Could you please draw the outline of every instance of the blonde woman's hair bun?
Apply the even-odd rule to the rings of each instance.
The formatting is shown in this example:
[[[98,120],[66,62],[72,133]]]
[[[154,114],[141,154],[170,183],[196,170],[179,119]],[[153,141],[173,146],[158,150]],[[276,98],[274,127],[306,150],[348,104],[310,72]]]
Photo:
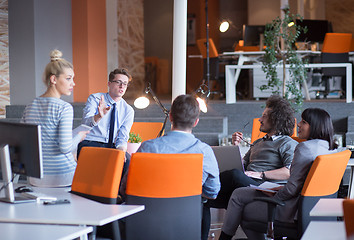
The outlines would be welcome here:
[[[60,60],[63,54],[62,53],[62,52],[56,49],[52,51],[51,51],[50,55],[51,61],[55,61]]]

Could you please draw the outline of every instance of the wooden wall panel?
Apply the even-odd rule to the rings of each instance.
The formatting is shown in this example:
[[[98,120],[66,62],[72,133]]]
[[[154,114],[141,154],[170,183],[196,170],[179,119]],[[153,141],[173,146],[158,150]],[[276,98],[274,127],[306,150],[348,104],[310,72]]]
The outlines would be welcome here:
[[[145,71],[144,52],[144,15],[143,0],[118,0],[118,61],[119,67],[126,67],[132,75],[133,79],[132,83],[126,93],[127,97],[142,93],[144,86]]]
[[[339,1],[335,0],[326,0],[326,19],[332,22],[333,31],[335,32],[352,33],[354,36],[354,27],[353,29],[354,21],[354,4],[353,0],[343,0]]]

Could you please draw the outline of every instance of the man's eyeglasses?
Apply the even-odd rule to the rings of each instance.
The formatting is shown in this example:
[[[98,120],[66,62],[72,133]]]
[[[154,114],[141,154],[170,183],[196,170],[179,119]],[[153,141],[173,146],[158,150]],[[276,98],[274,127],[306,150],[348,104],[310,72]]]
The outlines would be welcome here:
[[[118,84],[117,85],[125,87],[129,86],[129,82],[124,82],[120,80],[112,80],[111,82]]]

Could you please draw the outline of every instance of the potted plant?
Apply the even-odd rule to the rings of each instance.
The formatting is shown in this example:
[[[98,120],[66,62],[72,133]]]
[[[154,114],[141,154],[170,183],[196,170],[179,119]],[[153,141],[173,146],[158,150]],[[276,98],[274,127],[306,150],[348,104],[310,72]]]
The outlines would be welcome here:
[[[130,132],[127,146],[127,152],[130,154],[135,153],[140,146],[142,141],[142,139],[139,135],[132,132]]]
[[[288,5],[282,9],[284,12],[284,18],[282,19],[278,17],[270,23],[266,24],[266,28],[264,34],[265,54],[261,64],[263,64],[262,69],[265,72],[268,83],[260,87],[261,90],[270,89],[272,90],[273,94],[278,94],[289,100],[295,108],[301,108],[303,101],[303,95],[300,87],[306,78],[306,72],[303,59],[296,53],[294,46],[297,39],[302,30],[306,34],[307,29],[297,25],[295,20],[298,18],[302,20],[302,16],[291,14]],[[282,67],[282,79],[279,79],[277,70],[280,64]],[[286,70],[286,63],[290,66]],[[288,71],[289,73],[288,78],[286,72]]]

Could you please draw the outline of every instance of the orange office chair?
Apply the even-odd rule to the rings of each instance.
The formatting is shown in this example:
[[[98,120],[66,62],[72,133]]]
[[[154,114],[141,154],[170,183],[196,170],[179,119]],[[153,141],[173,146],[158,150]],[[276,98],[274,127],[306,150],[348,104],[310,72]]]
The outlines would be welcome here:
[[[349,53],[351,46],[352,38],[352,34],[348,33],[326,33],[325,38],[323,44],[321,55],[321,63],[349,63]],[[336,76],[341,76],[342,78],[341,88],[344,90],[346,85],[342,77],[346,75],[346,69],[342,67],[343,68],[322,68],[322,80],[325,84],[325,89],[326,90],[322,91],[325,99],[331,90],[330,87],[330,83],[329,78]],[[340,91],[340,89],[336,89],[332,91]],[[320,95],[316,94],[318,96]]]
[[[306,139],[302,139],[296,136],[292,136],[292,140],[293,139],[299,143],[302,143],[300,142],[306,141]]]
[[[251,143],[252,143],[256,140],[265,136],[267,134],[265,133],[260,131],[260,125],[259,118],[254,118],[253,121],[252,131],[251,138]],[[293,135],[290,137],[297,137],[297,122],[295,118],[295,125]]]
[[[352,38],[350,47],[349,51],[352,52],[354,52],[354,38]]]
[[[354,200],[352,199],[347,199],[343,201],[344,222],[345,224],[347,239],[354,239]]]
[[[139,135],[142,139],[144,141],[156,138],[161,130],[163,126],[163,123],[161,122],[134,122],[131,128],[130,132],[137,134],[139,134]]]
[[[127,239],[151,239],[160,240],[168,239],[172,240],[177,239],[201,239],[201,223],[202,207],[201,202],[203,163],[203,154],[175,154],[139,153],[132,154],[127,180],[126,193],[126,203],[136,205],[145,205],[145,210],[138,215],[128,217],[126,220],[126,233]]]
[[[244,42],[243,40],[239,40],[239,41],[235,47],[235,49],[233,50],[238,51],[259,51],[259,46],[244,46]]]
[[[102,203],[109,204],[116,204],[124,161],[125,153],[122,151],[115,149],[95,147],[83,147],[80,153],[76,169],[71,188],[71,193]],[[120,239],[120,235],[118,221],[116,221],[109,224],[97,228],[97,234],[100,236],[109,237],[113,239]]]
[[[351,155],[351,151],[345,150],[337,153],[318,156],[314,161],[307,176],[303,187],[298,205],[298,221],[295,223],[287,223],[274,221],[274,215],[277,202],[273,202],[271,198],[257,198],[257,200],[268,202],[268,224],[263,222],[258,222],[242,221],[242,227],[244,228],[259,232],[268,233],[270,237],[274,237],[271,233],[278,237],[289,237],[292,239],[300,239],[311,220],[315,219],[309,216],[310,211],[318,201],[321,198],[336,198],[339,187],[344,173]],[[316,217],[317,220],[336,220],[336,218],[322,218]],[[254,207],[252,202],[245,207],[250,208]],[[267,227],[273,225],[274,225],[274,230]]]

